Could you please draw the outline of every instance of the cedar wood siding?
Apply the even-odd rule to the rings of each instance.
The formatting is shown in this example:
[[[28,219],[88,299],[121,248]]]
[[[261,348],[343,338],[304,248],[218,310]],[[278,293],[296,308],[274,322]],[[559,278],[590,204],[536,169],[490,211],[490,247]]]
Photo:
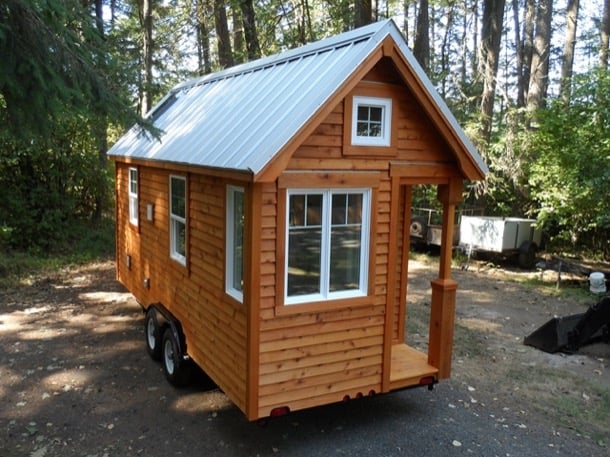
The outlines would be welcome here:
[[[396,73],[383,61],[367,77],[368,81],[361,82],[326,118],[295,152],[289,162],[284,186],[267,185],[264,199],[267,207],[262,217],[263,235],[261,276],[259,379],[258,391],[258,416],[267,416],[273,408],[287,406],[294,410],[342,400],[346,396],[353,397],[383,390],[384,357],[383,352],[386,304],[388,295],[395,300],[391,330],[391,341],[404,341],[407,264],[403,255],[408,255],[408,223],[410,196],[406,187],[400,187],[399,195],[392,196],[392,180],[390,176],[390,162],[456,163],[454,159],[408,89],[397,80]],[[285,203],[280,202],[290,184],[292,173],[317,171],[323,177],[328,175],[331,188],[333,172],[341,174],[341,184],[350,186],[349,172],[369,172],[378,176],[378,183],[373,187],[371,225],[369,297],[351,306],[339,306],[331,301],[308,310],[308,305],[283,305],[283,269],[284,255],[282,251],[285,226]],[[345,144],[350,126],[345,126],[347,101],[353,94],[389,97],[393,98],[393,134],[397,137],[390,152],[376,148],[361,148],[355,151]],[[392,198],[400,198],[397,227],[391,227],[390,216]],[[390,246],[390,229],[399,229],[396,245]],[[393,270],[394,284],[388,284],[389,270]]]
[[[220,385],[231,400],[243,411],[246,406],[246,361],[247,357],[246,334],[247,319],[245,306],[226,295],[224,291],[225,211],[226,180],[197,173],[174,172],[166,169],[141,165],[137,167],[139,172],[139,227],[131,226],[128,216],[128,164],[116,162],[117,209],[117,246],[117,277],[144,307],[157,303],[163,304],[180,322],[186,337],[189,355]],[[187,267],[183,266],[169,257],[169,178],[171,174],[187,177]],[[147,203],[154,203],[154,222],[146,220]],[[131,254],[131,269],[126,268],[125,255]],[[150,278],[150,289],[144,288],[144,278]]]

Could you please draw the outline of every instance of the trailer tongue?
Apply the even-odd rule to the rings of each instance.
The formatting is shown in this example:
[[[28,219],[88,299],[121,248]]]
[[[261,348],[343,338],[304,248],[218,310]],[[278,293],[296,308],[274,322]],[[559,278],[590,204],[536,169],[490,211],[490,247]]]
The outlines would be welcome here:
[[[575,352],[581,347],[599,341],[610,342],[610,296],[605,296],[598,302],[590,307],[586,312],[563,317],[558,317],[551,319],[524,339],[524,344],[537,348],[548,353],[563,352]]]

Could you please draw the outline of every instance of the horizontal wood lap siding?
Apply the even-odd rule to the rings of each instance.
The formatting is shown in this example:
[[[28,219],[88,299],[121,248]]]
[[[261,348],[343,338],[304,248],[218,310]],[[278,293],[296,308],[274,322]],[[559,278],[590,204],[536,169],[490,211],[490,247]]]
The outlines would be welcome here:
[[[276,263],[277,213],[277,187],[275,183],[263,183],[262,196],[263,206],[259,221],[261,229],[261,244],[260,248],[261,252],[260,277],[260,315],[261,319],[273,318],[275,313],[276,295]],[[277,256],[277,261],[281,260],[281,256]]]
[[[395,268],[396,273],[395,276],[396,280],[394,285],[393,328],[393,333],[392,337],[393,343],[403,343],[404,339],[406,302],[406,279],[404,270],[408,261],[408,240],[410,227],[410,223],[406,223],[405,218],[406,209],[405,206],[405,188],[401,187],[399,195],[395,197],[399,199],[398,206],[398,219],[396,225],[398,232],[396,239],[397,247],[396,245]]]
[[[128,168],[117,163],[115,181],[116,193],[116,225],[117,229],[116,242],[116,271],[117,279],[128,287],[131,280],[130,269],[126,264],[127,255],[131,257],[133,251],[139,248],[139,235],[137,231],[129,222],[128,177]],[[132,258],[131,269],[136,268]]]
[[[224,179],[191,173],[189,183],[190,208],[189,213],[191,219],[189,240],[191,268],[189,298],[190,302],[184,302],[189,313],[187,321],[192,323],[186,338],[191,342],[190,355],[223,390],[241,410],[245,410],[246,400],[246,349],[247,319],[245,306],[228,297],[224,291],[225,247],[225,231],[226,219],[225,200],[227,183]]]
[[[376,250],[376,258],[374,276],[375,274],[375,291],[376,303],[385,307],[387,298],[387,288],[392,286],[388,284],[388,261],[390,250],[395,249],[390,244],[390,212],[391,190],[391,181],[386,175],[381,182],[378,193],[377,206],[371,210],[376,211],[376,218],[377,222],[375,238]]]
[[[455,159],[451,154],[447,146],[441,138],[440,134],[422,109],[418,107],[414,96],[407,90],[401,91],[395,88],[393,98],[398,101],[397,106],[398,128],[397,161],[456,163]]]
[[[139,166],[139,188],[140,222],[139,233],[128,226],[128,203],[126,193],[128,167],[117,162],[117,223],[122,227],[118,232],[118,253],[130,252],[132,256],[132,267],[129,271],[118,261],[120,279],[144,306],[160,302],[180,321],[186,337],[189,354],[223,390],[240,409],[244,410],[246,402],[246,311],[245,306],[228,297],[224,292],[225,208],[226,180],[193,173],[174,173],[187,177],[187,240],[187,266],[182,266],[169,257],[169,180],[171,170]],[[154,221],[146,221],[146,205],[150,203],[154,204]],[[150,278],[150,289],[143,288],[144,278]]]
[[[351,93],[357,96],[359,92],[374,97],[378,88],[380,97],[392,96],[395,113],[393,119],[397,124],[393,130],[398,137],[391,150],[369,147],[359,151],[343,143],[350,138],[346,133],[351,113],[345,112],[346,101],[340,102],[315,130],[296,150],[288,163],[286,172],[343,173],[342,184],[349,185],[349,172],[378,172],[380,180],[374,191],[372,214],[374,244],[370,285],[369,304],[347,308],[333,307],[333,301],[327,301],[328,309],[317,307],[310,312],[298,312],[299,305],[289,305],[291,313],[276,312],[275,307],[283,307],[283,298],[275,296],[274,280],[283,281],[274,274],[277,267],[271,261],[285,262],[285,253],[273,253],[278,233],[273,233],[272,214],[276,214],[277,225],[283,229],[286,208],[284,199],[272,200],[270,189],[267,209],[262,217],[264,239],[262,256],[269,261],[261,265],[261,315],[259,367],[259,416],[268,415],[274,407],[288,406],[293,410],[341,400],[347,395],[366,394],[371,390],[378,392],[382,390],[382,379],[386,302],[389,296],[396,301],[391,329],[393,339],[399,339],[404,331],[404,323],[397,322],[404,317],[404,285],[400,285],[404,267],[403,258],[407,254],[402,233],[396,234],[397,246],[390,246],[390,231],[404,229],[404,196],[392,196],[392,182],[389,174],[390,162],[444,164],[455,161],[409,90],[397,84],[398,78],[391,78],[392,85],[379,83],[379,76],[385,72],[376,72],[376,83],[362,82]],[[398,221],[390,221],[392,198],[401,198]],[[390,269],[395,279],[396,284],[387,284]],[[282,187],[276,192],[286,192]]]
[[[347,395],[354,397],[359,393],[366,394],[372,390],[380,392],[382,357],[383,329],[384,318],[382,307],[373,307],[346,309],[311,314],[279,316],[272,320],[263,321],[261,325],[259,395],[259,416],[268,415],[274,407],[288,406],[293,410],[342,400]]]
[[[266,200],[272,208],[263,211],[263,259],[268,258],[270,262],[262,264],[261,285],[262,290],[259,367],[259,416],[268,415],[273,408],[287,406],[293,410],[339,401],[347,396],[366,395],[371,391],[380,392],[382,379],[386,283],[385,275],[388,268],[376,268],[369,283],[373,289],[367,304],[351,307],[333,307],[333,300],[327,302],[327,309],[298,313],[298,305],[288,305],[294,313],[284,314],[276,312],[276,306],[282,306],[283,297],[275,297],[274,281],[283,279],[277,278],[275,265],[270,264],[272,258],[284,263],[286,255],[282,252],[275,253],[277,232],[272,231],[271,224],[278,224],[283,229],[286,208],[280,206],[286,204],[282,199],[272,200],[271,193],[286,192],[284,188],[273,188]],[[303,144],[296,151],[289,163],[288,171],[358,171],[362,170],[387,171],[388,166],[372,158],[346,159],[342,153],[343,131],[343,105],[341,102]],[[373,223],[385,230],[389,228],[390,182],[386,172],[386,180],[377,186],[373,200]],[[373,264],[387,262],[388,235],[374,228],[375,242]],[[349,186],[349,175],[345,175],[343,185]],[[266,219],[273,214],[276,220]],[[312,176],[312,183],[318,179]]]

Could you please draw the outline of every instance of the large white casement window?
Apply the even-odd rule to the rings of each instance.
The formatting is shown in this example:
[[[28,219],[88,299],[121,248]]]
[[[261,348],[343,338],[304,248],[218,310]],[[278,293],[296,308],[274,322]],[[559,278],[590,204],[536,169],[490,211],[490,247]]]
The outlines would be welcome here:
[[[138,198],[138,172],[137,168],[129,168],[128,197],[129,195],[129,220],[132,225],[138,226],[139,221],[139,217],[138,213],[139,209]]]
[[[286,274],[285,279],[285,304],[292,304],[332,299],[358,297],[367,295],[369,245],[370,189],[311,189],[309,190],[288,190]]]
[[[227,190],[226,221],[227,232],[226,237],[226,292],[234,298],[243,302],[243,281],[244,249],[244,189],[240,187],[228,186]]]
[[[352,108],[352,144],[364,146],[390,146],[391,142],[391,120],[392,100],[383,98],[354,96]]]
[[[186,181],[185,177],[171,175],[170,178],[170,257],[183,265],[186,265],[186,226],[187,222],[186,218],[187,210],[186,189],[187,191]]]

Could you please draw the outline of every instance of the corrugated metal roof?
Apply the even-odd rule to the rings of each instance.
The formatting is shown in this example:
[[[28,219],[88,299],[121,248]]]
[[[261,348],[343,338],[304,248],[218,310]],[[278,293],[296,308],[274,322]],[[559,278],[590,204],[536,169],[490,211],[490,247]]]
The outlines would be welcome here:
[[[430,82],[413,57],[394,22],[390,20],[374,24],[273,56],[261,59],[179,84],[170,91],[147,115],[162,133],[159,141],[142,134],[139,127],[132,127],[107,153],[115,157],[128,157],[251,172],[255,175],[262,170],[348,78],[351,74],[371,53],[386,36],[391,35],[415,70],[459,137],[475,159],[481,170],[486,171],[485,165]]]

